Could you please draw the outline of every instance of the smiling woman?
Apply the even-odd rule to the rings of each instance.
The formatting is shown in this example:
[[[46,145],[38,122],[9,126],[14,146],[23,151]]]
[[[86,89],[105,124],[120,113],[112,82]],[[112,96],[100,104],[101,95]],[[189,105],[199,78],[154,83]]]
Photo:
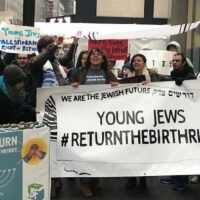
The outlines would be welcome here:
[[[144,79],[146,80],[141,79],[141,81],[140,80],[139,78],[138,81],[139,82],[145,83],[146,81],[147,83],[151,81],[150,75],[148,69],[147,71],[146,64],[147,60],[145,56],[142,54],[135,54],[131,59],[130,65],[131,63],[130,70],[127,72],[126,77],[126,78],[135,77],[135,78],[140,76],[144,76]]]
[[[95,48],[93,49],[89,52],[89,53],[88,57],[86,61],[86,66],[93,68],[100,69],[100,68],[105,69],[107,68],[107,59],[105,55],[100,49],[96,48]]]
[[[72,85],[73,86],[77,87],[78,84],[84,84],[88,85],[95,84],[108,84],[110,83],[111,85],[115,83],[117,84],[118,81],[112,72],[108,71],[107,66],[107,59],[105,55],[100,49],[96,48],[94,49],[93,49],[89,52],[85,65],[85,67],[83,68],[78,69],[71,79]]]
[[[80,68],[76,71],[71,80],[71,83],[72,87],[76,88],[80,84],[90,85],[93,84],[111,84],[111,86],[114,86],[118,84],[118,81],[115,76],[112,72],[108,70],[107,63],[107,59],[104,53],[99,49],[95,48],[96,49],[93,49],[89,52],[88,57],[86,61],[85,67]],[[80,179],[80,188],[81,192],[85,197],[89,197],[93,196],[93,192],[94,192],[92,187],[94,183],[94,181],[98,183],[99,183],[99,179],[95,178],[92,179],[88,178],[84,178]]]

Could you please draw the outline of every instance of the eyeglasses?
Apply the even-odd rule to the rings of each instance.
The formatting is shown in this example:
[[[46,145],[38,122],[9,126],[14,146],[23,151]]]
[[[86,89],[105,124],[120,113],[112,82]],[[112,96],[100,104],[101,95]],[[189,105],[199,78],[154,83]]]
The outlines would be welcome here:
[[[16,59],[21,60],[27,60],[29,58],[25,57],[19,57]]]

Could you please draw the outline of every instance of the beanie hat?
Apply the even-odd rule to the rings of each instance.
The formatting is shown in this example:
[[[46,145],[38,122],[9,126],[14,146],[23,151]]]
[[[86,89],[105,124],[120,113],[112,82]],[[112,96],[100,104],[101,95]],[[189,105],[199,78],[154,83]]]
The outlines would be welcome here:
[[[132,69],[131,68],[131,63],[125,63],[122,68]]]
[[[16,65],[13,64],[6,66],[3,73],[4,79],[6,84],[7,84],[12,87],[17,83],[24,82],[26,80],[26,76],[22,69],[21,69]]]

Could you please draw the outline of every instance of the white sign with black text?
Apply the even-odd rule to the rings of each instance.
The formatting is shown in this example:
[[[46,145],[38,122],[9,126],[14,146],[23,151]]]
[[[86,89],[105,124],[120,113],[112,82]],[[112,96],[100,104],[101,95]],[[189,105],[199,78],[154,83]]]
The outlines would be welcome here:
[[[72,173],[76,171],[84,171],[84,176],[129,176],[191,174],[200,174],[200,145],[199,113],[198,109],[200,106],[200,85],[198,80],[193,81],[184,81],[183,86],[177,87],[174,82],[152,83],[145,86],[139,84],[121,85],[117,87],[105,89],[105,87],[98,86],[98,90],[91,90],[89,85],[87,92],[85,87],[77,93],[68,92],[59,94],[52,95],[56,105],[58,131],[57,142],[57,151],[56,158],[57,162],[66,162],[68,166],[64,176],[73,176]]]

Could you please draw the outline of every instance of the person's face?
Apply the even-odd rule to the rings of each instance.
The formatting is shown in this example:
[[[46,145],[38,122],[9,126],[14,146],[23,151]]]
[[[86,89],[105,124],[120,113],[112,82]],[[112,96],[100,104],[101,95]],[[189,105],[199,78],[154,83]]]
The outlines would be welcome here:
[[[13,86],[13,90],[17,92],[21,91],[24,87],[24,82],[22,82],[24,81],[17,83]]]
[[[17,63],[21,68],[25,68],[25,67],[28,62],[28,55],[26,54],[18,54],[17,59]]]
[[[110,70],[115,66],[113,61],[109,61],[107,64],[108,71],[109,70]]]
[[[85,65],[88,55],[88,53],[84,53],[82,56],[81,63],[82,66],[86,66]]]
[[[182,67],[183,65],[183,61],[181,56],[179,55],[174,55],[172,61],[172,65],[174,69],[178,69]]]
[[[133,67],[135,71],[139,71],[144,69],[143,68],[145,67],[145,64],[142,58],[143,57],[137,56],[136,56],[133,61]]]
[[[177,52],[177,48],[174,46],[170,46],[168,49],[168,51]]]
[[[129,71],[131,71],[127,68],[124,68],[123,71],[123,75],[128,75]]]
[[[91,65],[94,66],[101,66],[101,65],[103,62],[103,57],[101,53],[102,52],[94,51],[91,53],[90,59]]]

